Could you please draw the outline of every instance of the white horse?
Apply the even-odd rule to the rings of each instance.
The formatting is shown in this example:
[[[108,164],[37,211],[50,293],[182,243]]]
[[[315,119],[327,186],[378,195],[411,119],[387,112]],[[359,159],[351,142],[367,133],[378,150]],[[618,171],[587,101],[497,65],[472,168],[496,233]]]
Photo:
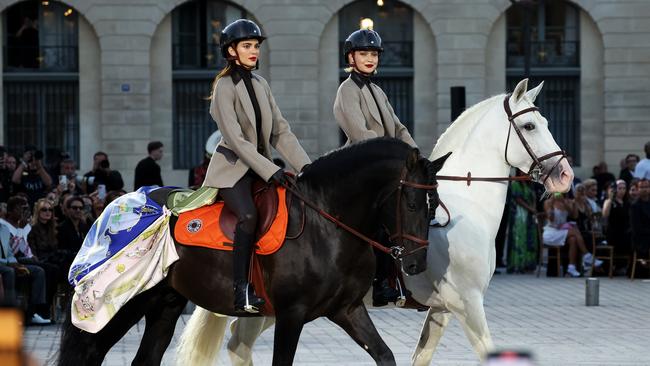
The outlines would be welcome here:
[[[439,179],[439,196],[449,209],[451,221],[447,227],[430,229],[427,270],[417,276],[405,276],[405,283],[417,301],[430,307],[425,320],[417,347],[412,357],[413,365],[429,365],[435,349],[452,314],[458,318],[476,353],[482,359],[493,346],[483,306],[483,298],[495,268],[495,253],[494,242],[504,207],[508,182],[454,182]],[[432,161],[449,151],[453,152],[438,175],[443,176],[467,176],[469,171],[473,177],[507,177],[512,166],[532,174],[550,192],[567,192],[573,179],[573,172],[550,133],[547,120],[538,112],[533,103],[544,83],[528,92],[526,79],[520,82],[511,95],[499,95],[478,103],[464,112],[439,139],[430,157]],[[179,364],[199,365],[201,360],[210,363],[219,351],[227,318],[218,316],[198,307],[184,330],[178,355]],[[232,336],[228,344],[229,354],[234,365],[252,365],[251,350],[256,337],[273,324],[273,318],[239,318],[231,324]],[[436,217],[441,218],[444,214],[439,210]]]

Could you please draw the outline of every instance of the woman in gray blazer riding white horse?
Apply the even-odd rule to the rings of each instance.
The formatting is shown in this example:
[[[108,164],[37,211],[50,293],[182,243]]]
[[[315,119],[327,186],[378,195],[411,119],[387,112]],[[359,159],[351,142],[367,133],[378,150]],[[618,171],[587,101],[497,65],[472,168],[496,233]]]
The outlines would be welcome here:
[[[252,72],[258,66],[259,48],[265,38],[257,24],[249,20],[239,19],[225,27],[222,32],[220,45],[222,54],[228,61],[226,66],[215,78],[211,99],[210,113],[223,135],[212,156],[203,186],[218,188],[225,203],[238,217],[234,240],[233,271],[234,304],[235,311],[256,313],[265,301],[255,295],[254,290],[248,281],[249,266],[254,244],[257,221],[257,211],[252,198],[251,187],[253,180],[257,177],[280,184],[286,181],[283,170],[272,162],[270,146],[274,147],[297,172],[310,163],[310,159],[291,130],[276,104],[267,81]]]
[[[351,74],[339,87],[334,104],[334,113],[336,120],[348,139],[346,144],[354,143],[368,139],[385,136],[399,139],[416,148],[416,144],[405,126],[399,121],[386,95],[380,87],[372,82],[371,76],[375,74],[378,66],[379,56],[383,50],[381,38],[376,31],[365,29],[361,29],[350,34],[343,45],[345,62],[350,66],[345,70]],[[392,260],[385,254],[375,251],[377,262],[375,278],[373,285],[373,306],[382,306],[390,302],[395,302],[400,294],[397,290],[389,287],[387,283],[387,272]]]

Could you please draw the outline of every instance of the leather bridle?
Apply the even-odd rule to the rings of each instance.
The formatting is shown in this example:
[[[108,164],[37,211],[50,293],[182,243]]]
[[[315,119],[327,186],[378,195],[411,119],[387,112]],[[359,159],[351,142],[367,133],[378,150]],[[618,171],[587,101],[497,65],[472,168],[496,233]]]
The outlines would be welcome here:
[[[419,251],[427,248],[429,244],[428,240],[423,239],[410,234],[404,234],[402,224],[402,215],[401,200],[403,187],[409,187],[417,189],[432,190],[437,188],[439,184],[428,185],[412,182],[406,180],[407,169],[404,167],[401,174],[399,184],[390,194],[396,191],[397,192],[396,213],[396,218],[395,233],[391,235],[389,232],[389,241],[393,244],[398,244],[391,247],[391,256],[396,259],[400,259],[412,255]],[[405,249],[404,240],[408,240],[415,243],[419,246],[405,253],[403,252]]]
[[[332,215],[328,213],[306,198],[296,189],[292,186],[283,182],[282,185],[306,205],[314,210],[324,218],[332,222],[337,226],[343,229],[382,252],[386,253],[395,259],[402,259],[428,247],[429,241],[410,234],[404,234],[402,230],[401,205],[401,199],[402,191],[404,186],[420,189],[432,190],[437,188],[439,184],[430,185],[426,185],[405,180],[408,168],[404,167],[400,176],[399,185],[390,191],[384,199],[380,200],[381,203],[397,192],[396,225],[396,231],[392,236],[389,232],[389,241],[394,245],[389,248],[363,234],[342,222]],[[405,252],[404,240],[409,240],[417,244],[418,247],[410,251]],[[297,238],[300,234],[292,237]]]
[[[503,107],[507,115],[509,126],[504,155],[505,160],[507,164],[512,166],[508,160],[508,150],[511,131],[514,130],[525,149],[533,161],[528,171],[525,176],[493,177],[473,177],[469,171],[466,176],[453,176],[437,175],[436,180],[464,181],[469,187],[473,181],[493,182],[528,181],[532,180],[539,183],[544,184],[551,174],[557,167],[560,164],[561,160],[566,158],[566,153],[560,150],[538,157],[537,157],[515,122],[516,118],[526,113],[539,111],[538,107],[532,107],[524,109],[513,114],[509,105],[510,93],[504,98]],[[555,156],[561,156],[548,172],[545,178],[542,182],[538,180],[546,173],[542,162]],[[444,227],[448,225],[451,219],[450,214],[443,202],[439,200],[440,204],[447,213],[448,219],[445,224],[437,224],[436,227]]]
[[[511,132],[514,129],[520,141],[533,161],[527,173],[534,181],[539,182],[539,178],[545,174],[546,178],[540,183],[544,184],[551,174],[557,167],[560,164],[561,160],[566,158],[566,154],[564,151],[560,150],[538,157],[536,155],[523,135],[520,129],[515,122],[516,118],[524,114],[531,112],[537,112],[540,110],[536,107],[532,107],[524,109],[513,114],[509,105],[509,101],[511,94],[507,94],[503,103],[504,109],[507,115],[510,126],[509,126],[504,155],[506,163],[510,164],[508,160],[508,149]],[[548,172],[545,172],[542,162],[556,156],[561,156]]]

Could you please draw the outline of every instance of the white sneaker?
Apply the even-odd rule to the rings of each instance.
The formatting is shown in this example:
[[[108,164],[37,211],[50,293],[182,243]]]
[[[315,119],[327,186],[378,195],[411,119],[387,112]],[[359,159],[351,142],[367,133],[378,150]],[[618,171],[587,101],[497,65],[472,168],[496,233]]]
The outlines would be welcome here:
[[[603,263],[603,261],[598,259],[596,259],[594,265],[596,267],[600,267]]]
[[[49,324],[52,322],[48,319],[45,319],[40,316],[39,314],[35,313],[32,317],[30,322],[32,323],[30,324],[42,325]]]
[[[587,253],[583,255],[582,260],[583,267],[588,266],[590,266],[593,262],[593,257],[591,253]]]
[[[574,265],[568,265],[567,272],[571,277],[579,277],[581,276],[580,271],[579,273]]]

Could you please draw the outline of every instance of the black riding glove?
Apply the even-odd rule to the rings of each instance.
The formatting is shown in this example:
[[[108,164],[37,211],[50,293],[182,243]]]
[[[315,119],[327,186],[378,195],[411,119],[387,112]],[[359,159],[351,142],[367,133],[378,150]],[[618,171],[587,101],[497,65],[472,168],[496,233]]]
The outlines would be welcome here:
[[[270,182],[273,182],[277,185],[284,186],[288,185],[288,181],[285,174],[283,169],[280,169],[274,173],[270,178]]]

